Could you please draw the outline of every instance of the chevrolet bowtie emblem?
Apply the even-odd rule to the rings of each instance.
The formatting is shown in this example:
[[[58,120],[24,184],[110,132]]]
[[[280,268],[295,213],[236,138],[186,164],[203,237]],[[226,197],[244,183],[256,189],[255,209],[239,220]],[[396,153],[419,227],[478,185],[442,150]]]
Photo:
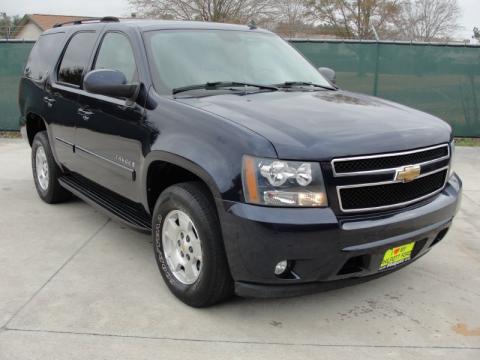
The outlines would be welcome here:
[[[421,167],[418,165],[410,165],[412,166],[408,166],[396,170],[395,179],[395,181],[401,182],[405,183],[410,182],[418,178],[421,172]]]

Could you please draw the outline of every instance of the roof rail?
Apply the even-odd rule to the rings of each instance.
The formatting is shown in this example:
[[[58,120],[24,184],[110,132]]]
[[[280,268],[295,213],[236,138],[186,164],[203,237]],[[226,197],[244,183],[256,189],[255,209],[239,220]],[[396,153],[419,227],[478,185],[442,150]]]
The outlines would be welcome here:
[[[58,23],[53,26],[55,28],[70,24],[74,25],[78,25],[86,23],[95,22],[119,22],[119,18],[111,16],[105,16],[107,17],[97,18],[88,18],[75,20],[61,23]]]

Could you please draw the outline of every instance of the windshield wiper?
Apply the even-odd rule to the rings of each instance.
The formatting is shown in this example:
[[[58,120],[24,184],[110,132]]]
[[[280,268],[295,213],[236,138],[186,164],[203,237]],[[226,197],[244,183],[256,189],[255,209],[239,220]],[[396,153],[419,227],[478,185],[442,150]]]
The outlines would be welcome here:
[[[211,90],[216,90],[221,88],[232,87],[256,87],[263,90],[268,90],[275,91],[279,90],[277,86],[271,85],[266,85],[249,83],[239,82],[235,82],[219,81],[217,82],[209,82],[202,84],[186,86],[172,89],[172,92],[174,95],[183,92],[187,91],[200,89]]]
[[[329,90],[334,90],[336,89],[332,86],[333,87],[312,83],[313,82],[297,81],[289,81],[279,84],[275,84],[274,86],[278,88],[289,88],[306,86],[315,87],[321,88]]]

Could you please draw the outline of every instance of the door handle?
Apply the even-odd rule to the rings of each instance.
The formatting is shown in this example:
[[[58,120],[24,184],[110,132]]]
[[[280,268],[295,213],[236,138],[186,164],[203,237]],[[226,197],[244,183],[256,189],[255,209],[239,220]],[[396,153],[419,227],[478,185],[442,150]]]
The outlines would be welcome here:
[[[77,111],[77,113],[81,116],[84,121],[88,121],[89,119],[94,113],[86,109],[79,108]]]
[[[43,99],[43,102],[47,104],[47,106],[51,108],[55,102],[55,99],[51,98],[47,96],[46,95]]]

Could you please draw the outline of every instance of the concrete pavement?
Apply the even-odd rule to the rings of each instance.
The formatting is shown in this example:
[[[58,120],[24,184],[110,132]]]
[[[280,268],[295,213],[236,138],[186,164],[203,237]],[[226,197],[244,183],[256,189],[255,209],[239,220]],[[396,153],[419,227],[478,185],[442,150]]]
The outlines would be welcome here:
[[[291,299],[265,300],[238,299],[207,309],[192,309],[175,299],[164,284],[154,261],[150,237],[114,222],[79,200],[59,205],[47,205],[38,198],[32,181],[28,146],[21,140],[0,140],[0,359],[194,359],[240,359],[244,358],[289,359],[364,359],[439,359],[480,359],[480,148],[457,148],[457,172],[463,177],[465,189],[462,209],[446,239],[427,255],[410,266],[386,277],[353,287]]]

